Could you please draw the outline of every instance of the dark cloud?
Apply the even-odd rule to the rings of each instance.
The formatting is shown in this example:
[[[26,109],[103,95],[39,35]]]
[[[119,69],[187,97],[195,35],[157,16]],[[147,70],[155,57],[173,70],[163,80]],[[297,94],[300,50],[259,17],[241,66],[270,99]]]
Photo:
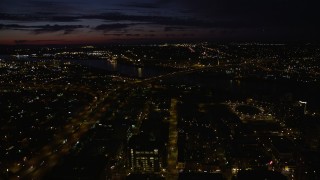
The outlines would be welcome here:
[[[124,7],[137,8],[141,8],[152,9],[159,8],[156,4],[152,3],[140,3],[134,2],[136,3],[131,2],[126,4],[122,4],[120,5]]]
[[[182,36],[185,37],[194,37],[196,35],[192,33],[183,33]]]
[[[64,16],[58,15],[54,13],[45,13],[37,12],[39,13],[29,14],[16,14],[0,13],[0,20],[21,21],[19,22],[76,22],[80,21],[79,16]]]
[[[15,40],[15,44],[25,44],[29,42],[28,40]]]
[[[82,20],[89,20],[97,19],[106,21],[117,22],[116,24],[115,29],[122,29],[116,27],[120,25],[121,26],[119,22],[129,21],[133,23],[143,23],[151,25],[169,26],[163,30],[167,31],[178,30],[182,30],[187,27],[208,28],[224,27],[227,28],[254,28],[259,27],[263,28],[270,27],[296,27],[297,25],[312,28],[316,27],[320,27],[320,25],[316,20],[312,23],[308,23],[308,21],[299,21],[299,18],[295,19],[287,19],[283,21],[273,21],[278,17],[272,17],[275,16],[271,14],[266,17],[252,16],[254,17],[247,17],[244,15],[233,18],[228,17],[229,15],[222,17],[221,15],[211,19],[210,19],[208,15],[206,19],[202,19],[186,17],[157,16],[150,15],[131,15],[118,12],[113,12],[109,13],[95,14],[89,15],[67,16],[63,16],[52,13],[37,13],[29,15],[21,14],[10,14],[0,13],[0,20],[6,20],[26,22],[79,22]]]
[[[32,32],[36,34],[51,33],[62,31],[65,34],[69,34],[76,30],[77,29],[84,28],[88,28],[88,26],[78,25],[52,25],[34,26],[30,26],[15,24],[0,24],[0,30],[21,30],[28,31]]]
[[[125,7],[135,8],[150,9],[155,9],[168,8],[168,6],[167,5],[173,2],[176,2],[173,0],[157,0],[155,1],[150,1],[146,3],[147,2],[133,2],[131,1],[126,3],[120,4],[120,6]]]
[[[226,18],[216,19],[201,19],[186,17],[176,17],[162,16],[140,15],[130,15],[118,12],[114,12],[110,13],[106,13],[95,15],[90,15],[82,16],[81,19],[99,19],[107,21],[119,22],[124,21],[128,21],[138,23],[143,23],[146,25],[153,25],[168,26],[163,28],[166,31],[179,30],[183,30],[193,28],[219,28],[217,27],[224,28],[250,28],[271,27],[288,26],[288,23],[282,23],[280,22],[277,24],[272,23],[272,21],[262,21],[264,20],[251,21],[250,19],[244,18],[231,19]],[[297,25],[292,23],[290,27],[294,27]]]
[[[196,19],[179,17],[162,16],[144,15],[131,15],[118,12],[110,12],[112,13],[94,14],[90,15],[68,16],[59,16],[56,14],[51,14],[53,13],[47,14],[40,13],[34,14],[12,14],[0,13],[0,20],[22,21],[29,22],[78,22],[84,19],[88,20],[97,19],[108,21],[120,22],[121,21],[129,21],[143,23],[141,22],[152,24],[161,25],[184,26],[188,26],[209,27],[213,24],[210,22]]]
[[[10,29],[17,30],[24,29],[27,27],[22,25],[16,24],[0,24],[0,30],[5,30]]]
[[[80,20],[78,17],[74,16],[53,16],[51,17],[47,17],[47,20],[45,21],[54,22],[79,22]]]
[[[136,25],[138,24],[123,24],[117,23],[115,24],[103,24],[99,25],[94,28],[95,30],[107,32],[112,31],[116,31],[123,30],[132,26]]]
[[[148,37],[155,37],[157,35],[153,34],[146,34],[143,36]]]
[[[177,34],[166,34],[167,37],[192,37],[196,34],[190,33],[184,33],[180,34],[181,33]]]
[[[182,26],[178,27],[180,26],[175,27],[171,26],[169,27],[165,27],[164,30],[165,32],[176,31],[184,31],[189,29],[189,27],[184,27]]]
[[[167,4],[175,1],[173,0],[157,0],[156,3],[157,4]]]
[[[304,26],[308,28],[319,27],[320,25],[319,21],[320,15],[318,12],[320,1],[312,0],[303,1],[297,0],[261,0],[259,1],[253,0],[199,0],[195,1],[191,0],[177,0],[174,2],[178,2],[183,6],[190,11],[195,15],[198,15],[208,19],[225,20],[236,22],[251,22],[246,24],[248,24],[251,26],[264,26],[271,27],[286,26],[291,27]]]
[[[115,36],[119,37],[125,35],[122,33],[106,33],[103,35],[108,36]]]
[[[73,32],[77,29],[83,28],[87,28],[89,26],[77,25],[48,25],[44,26],[39,26],[34,30],[32,31],[37,34],[50,33],[62,31],[65,33],[63,34],[69,34]]]
[[[110,21],[117,21],[115,22],[124,21],[128,21],[146,23],[150,24],[163,25],[187,26],[208,27],[212,26],[212,23],[207,21],[197,20],[199,19],[186,18],[176,17],[162,16],[142,15],[130,15],[122,13],[116,12],[114,13],[107,13],[96,15],[87,15],[80,18],[85,19],[100,19]]]
[[[66,1],[59,1],[51,0],[47,1],[41,0],[27,0],[23,2],[25,3],[21,3],[20,6],[23,6],[19,8],[24,8],[27,10],[29,9],[33,11],[45,13],[55,13],[66,14],[79,11],[80,10],[76,8],[75,4],[71,4],[70,2]]]
[[[139,34],[133,34],[127,33],[129,34],[124,34],[128,37],[139,37],[141,35]]]
[[[15,44],[29,44],[44,43],[56,43],[56,42],[60,43],[64,41],[65,40],[53,40],[49,39],[51,40],[14,40]]]
[[[228,38],[226,37],[256,39],[262,38],[266,39],[270,38],[279,39],[283,37],[291,40],[301,36],[305,39],[316,39],[320,40],[320,34],[316,32],[320,31],[320,13],[317,12],[320,5],[320,0],[308,0],[304,1],[298,0],[198,0],[125,0],[117,1],[113,0],[109,1],[93,0],[89,1],[81,0],[70,0],[66,1],[56,0],[0,0],[0,21],[4,24],[0,25],[0,30],[14,30],[29,31],[35,34],[58,32],[65,34],[69,34],[78,29],[85,28],[87,24],[92,28],[90,33],[100,33],[106,35],[122,36],[120,38],[131,37],[141,33],[140,37],[149,37],[145,33],[157,34],[155,38],[168,34],[171,37],[192,37],[202,36]],[[82,25],[48,25],[40,26],[37,24],[59,24],[59,22],[68,22]],[[28,24],[31,26],[26,26],[22,24]]]

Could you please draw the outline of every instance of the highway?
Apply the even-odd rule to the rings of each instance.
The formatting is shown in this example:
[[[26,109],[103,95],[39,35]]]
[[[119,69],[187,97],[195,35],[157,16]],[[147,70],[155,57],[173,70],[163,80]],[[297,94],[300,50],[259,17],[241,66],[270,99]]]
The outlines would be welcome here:
[[[77,91],[89,94],[94,97],[92,102],[80,113],[65,125],[63,129],[55,133],[56,135],[52,141],[31,156],[24,159],[19,162],[15,162],[8,165],[3,169],[7,169],[13,173],[16,179],[24,178],[29,179],[41,179],[50,169],[56,165],[63,156],[67,154],[70,150],[79,140],[94,124],[98,122],[105,111],[109,108],[111,103],[117,102],[117,98],[123,95],[123,92],[130,91],[132,87],[141,86],[146,86],[155,81],[180,75],[201,71],[209,70],[215,67],[205,67],[203,68],[191,69],[183,70],[142,80],[138,80],[134,82],[128,83],[110,91],[100,93],[94,92],[83,86],[77,87],[79,86],[66,85],[68,86],[60,85],[53,85],[47,84],[43,85],[25,84],[20,84],[20,89],[27,90],[46,90],[51,91],[60,89],[70,91]],[[170,137],[170,144],[169,142],[170,149],[169,153],[170,157],[170,162],[168,165],[173,168],[170,172],[175,176],[176,174],[175,170],[176,160],[171,163],[172,157],[177,155],[176,139],[175,141],[173,137]],[[172,129],[177,122],[173,122],[170,118],[171,124],[170,136],[176,137],[177,132]],[[117,108],[123,107],[125,103],[121,103]],[[0,88],[0,92],[4,89]]]
[[[55,133],[56,134],[53,140],[48,144],[42,148],[37,152],[33,153],[33,156],[25,158],[19,162],[15,162],[7,165],[5,168],[14,173],[16,178],[39,179],[51,168],[57,164],[62,156],[68,153],[70,149],[74,146],[81,137],[86,132],[99,120],[103,112],[108,108],[109,104],[104,101],[108,98],[117,90],[112,90],[114,91],[104,93],[98,98],[93,98],[93,100],[80,114],[75,117],[63,127],[63,129]],[[49,91],[61,89],[71,91],[78,91],[89,94],[94,97],[97,97],[98,94],[90,91],[86,88],[82,86],[80,87],[70,86],[70,87],[54,85],[47,85],[43,86],[39,85],[35,86],[34,85],[26,84],[27,85],[22,85],[21,89],[26,90],[49,90]],[[100,111],[94,111],[92,107],[96,107],[95,108]],[[4,91],[2,87],[0,91]],[[92,113],[97,112],[99,113]]]
[[[178,159],[178,145],[177,147],[178,136],[177,123],[178,125],[177,118],[177,108],[176,110],[177,103],[177,99],[171,99],[170,111],[169,126],[169,136],[168,149],[167,170],[167,179],[171,180],[178,179],[177,161]]]

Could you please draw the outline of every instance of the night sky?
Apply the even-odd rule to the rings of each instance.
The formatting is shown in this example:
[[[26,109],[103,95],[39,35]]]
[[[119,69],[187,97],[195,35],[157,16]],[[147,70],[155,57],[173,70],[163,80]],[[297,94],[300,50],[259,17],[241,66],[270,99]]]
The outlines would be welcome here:
[[[130,42],[136,43],[149,42],[186,41],[312,41],[320,41],[320,3],[315,0],[63,0],[0,0],[0,44],[80,44]]]

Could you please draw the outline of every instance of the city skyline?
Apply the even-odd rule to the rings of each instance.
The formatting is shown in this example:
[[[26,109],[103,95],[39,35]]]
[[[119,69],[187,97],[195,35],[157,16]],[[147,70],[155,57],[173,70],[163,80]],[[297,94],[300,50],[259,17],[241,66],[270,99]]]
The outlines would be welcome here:
[[[1,158],[0,179],[171,179],[237,179],[286,179],[290,180],[319,179],[319,175],[320,125],[319,66],[320,46],[313,44],[236,43],[222,44],[202,42],[204,43],[169,43],[144,45],[76,46],[15,46],[3,48],[0,54],[0,108]]]
[[[277,0],[116,0],[0,0],[0,175],[0,179],[44,179],[48,180],[65,179],[95,179],[99,180],[130,179],[186,180],[191,179],[239,180],[258,179],[305,180],[320,179],[320,117],[320,28],[318,8],[320,1]]]
[[[318,32],[320,25],[317,20],[320,16],[317,12],[318,2],[312,0],[307,2],[293,1],[236,1],[232,0],[224,1],[218,1],[200,0],[195,2],[190,0],[185,1],[179,0],[155,0],[151,1],[141,0],[129,1],[131,0],[110,1],[106,2],[98,0],[88,1],[80,1],[70,0],[66,1],[52,0],[25,1],[19,0],[5,0],[0,2],[0,44],[4,45],[27,44],[94,44],[117,43],[132,43],[180,41],[298,41],[317,42],[320,38]]]

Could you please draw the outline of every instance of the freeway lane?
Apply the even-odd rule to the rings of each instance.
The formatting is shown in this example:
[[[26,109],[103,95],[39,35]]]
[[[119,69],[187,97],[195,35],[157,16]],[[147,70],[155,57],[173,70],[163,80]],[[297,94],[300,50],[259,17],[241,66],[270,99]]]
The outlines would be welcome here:
[[[27,157],[20,161],[22,162],[17,162],[6,165],[3,169],[7,169],[14,173],[16,178],[31,178],[37,179],[43,175],[47,170],[56,165],[60,158],[62,156],[67,153],[85,132],[91,128],[100,117],[101,113],[92,114],[92,107],[100,107],[104,105],[106,106],[100,109],[106,108],[107,103],[105,103],[105,100],[111,92],[102,94],[101,98],[93,98],[93,100],[78,117],[73,118],[69,123],[64,126],[63,130],[55,133],[56,135],[53,140],[53,141],[32,155],[32,157]],[[54,90],[61,89],[71,91],[79,91],[84,92],[91,95],[91,96],[96,97],[97,93],[88,91],[88,89],[82,86],[80,87],[69,87],[53,85],[39,86],[34,86],[27,84],[29,85],[22,85],[21,89],[28,90]],[[7,92],[11,90],[2,90],[0,91]]]
[[[101,93],[93,92],[89,89],[83,86],[79,87],[70,85],[71,86],[52,85],[46,84],[45,86],[29,84],[21,84],[19,88],[26,90],[54,90],[61,89],[71,91],[78,91],[90,94],[91,96],[96,97],[78,116],[73,118],[68,124],[66,124],[63,130],[57,132],[54,140],[32,155],[32,157],[28,157],[20,162],[7,165],[4,169],[8,169],[13,172],[16,178],[39,179],[45,175],[45,173],[58,163],[62,156],[68,153],[70,150],[89,129],[98,121],[99,121],[103,113],[109,108],[111,103],[117,102],[118,97],[122,96],[126,92],[130,92],[133,87],[149,85],[153,82],[161,79],[173,77],[173,76],[187,74],[200,71],[210,70],[215,67],[202,67],[204,68],[199,68],[183,70],[138,81],[128,83],[110,91]],[[117,107],[120,108],[124,106],[124,102],[120,102]],[[174,130],[171,132],[173,136],[176,132]],[[173,140],[172,146],[175,144]],[[171,148],[175,149],[177,148],[171,147]],[[171,154],[175,154],[173,151]]]
[[[175,99],[171,99],[170,113],[169,124],[169,134],[168,151],[167,168],[168,170],[167,179],[171,180],[174,179],[178,179],[177,161],[178,159],[178,145],[177,147],[178,136],[177,123],[178,125],[177,118],[177,108],[176,110],[177,104],[177,100]]]

